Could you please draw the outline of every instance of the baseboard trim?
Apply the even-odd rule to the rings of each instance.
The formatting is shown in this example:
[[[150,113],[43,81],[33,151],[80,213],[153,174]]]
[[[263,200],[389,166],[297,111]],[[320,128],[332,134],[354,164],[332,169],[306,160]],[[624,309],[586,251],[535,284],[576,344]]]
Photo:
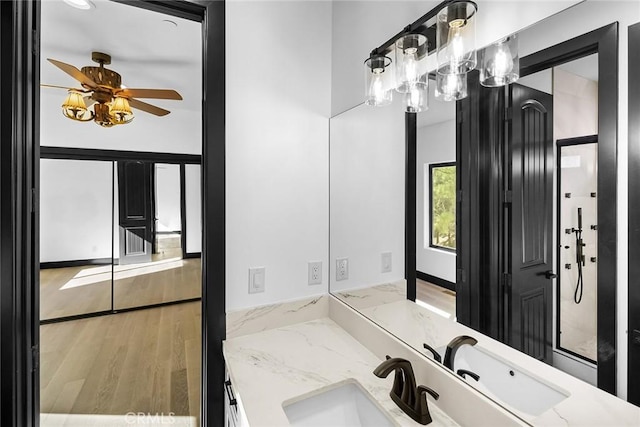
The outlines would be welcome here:
[[[185,259],[196,258],[201,258],[201,252],[195,252],[193,253],[185,253],[184,256]]]
[[[43,269],[57,268],[74,267],[92,265],[108,265],[112,264],[112,258],[96,258],[98,259],[75,260],[60,261],[50,262],[46,262],[40,263],[40,268]]]
[[[417,278],[422,280],[444,288],[454,292],[456,292],[456,288],[455,283],[440,278],[423,272],[416,271]]]

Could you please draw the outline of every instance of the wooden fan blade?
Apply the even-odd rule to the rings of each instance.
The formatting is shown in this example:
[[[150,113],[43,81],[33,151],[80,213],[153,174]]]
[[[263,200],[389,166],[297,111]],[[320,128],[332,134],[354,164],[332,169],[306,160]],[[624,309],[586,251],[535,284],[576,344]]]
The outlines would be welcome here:
[[[182,100],[183,98],[177,91],[169,89],[147,89],[131,88],[127,88],[117,92],[117,95],[129,98],[148,98],[159,99]]]
[[[91,79],[74,66],[63,62],[48,58],[47,60],[59,68],[84,85],[92,88],[96,88],[97,84]]]
[[[44,84],[40,84],[41,87],[54,88],[69,90],[71,90],[83,93],[89,92],[88,91],[84,89],[80,89],[76,88],[68,87],[56,85]]]
[[[132,98],[128,100],[130,106],[137,109],[153,114],[157,116],[164,116],[170,113],[170,111],[161,108]]]

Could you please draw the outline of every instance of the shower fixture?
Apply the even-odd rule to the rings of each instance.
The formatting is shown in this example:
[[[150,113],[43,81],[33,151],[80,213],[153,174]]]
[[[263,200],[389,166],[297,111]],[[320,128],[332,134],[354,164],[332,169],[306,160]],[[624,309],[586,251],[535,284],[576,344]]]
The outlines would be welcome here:
[[[581,303],[583,292],[583,268],[585,265],[585,257],[583,248],[585,247],[582,237],[582,208],[578,206],[577,210],[578,218],[578,228],[572,228],[572,232],[576,234],[576,260],[578,271],[578,277],[574,294],[574,301],[577,305]]]

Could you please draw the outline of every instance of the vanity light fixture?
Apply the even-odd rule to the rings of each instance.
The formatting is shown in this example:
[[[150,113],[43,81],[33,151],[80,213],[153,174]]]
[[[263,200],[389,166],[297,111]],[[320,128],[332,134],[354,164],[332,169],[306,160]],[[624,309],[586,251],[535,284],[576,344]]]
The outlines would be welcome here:
[[[424,35],[416,33],[411,34],[407,34],[397,40],[395,44],[395,62],[396,90],[400,93],[404,94],[404,103],[407,112],[412,112],[417,113],[428,109],[428,85],[429,81],[426,66],[426,60],[428,48],[428,40]]]
[[[476,30],[475,25],[477,6],[473,1],[461,0],[445,0],[380,46],[371,51],[370,57],[365,61],[365,104],[372,106],[383,106],[392,103],[392,88],[403,94],[406,112],[419,112],[428,109],[428,87],[429,83],[426,57],[433,51],[437,51],[437,73],[439,77],[436,90],[439,99],[450,101],[464,98],[467,94],[466,73],[476,68],[477,56],[475,45]],[[390,67],[392,61],[387,55],[394,51],[395,65]]]
[[[366,97],[365,104],[372,106],[382,106],[389,105],[393,99],[393,90],[395,81],[393,74],[393,67],[390,67],[392,61],[388,56],[373,54],[365,61],[365,83]]]
[[[404,94],[404,98],[405,108],[406,112],[416,113],[428,110],[428,85],[426,82],[428,79],[427,75],[425,74],[425,83],[419,82],[413,85],[408,93]]]
[[[468,95],[467,88],[467,73],[457,74],[442,74],[438,72],[436,75],[435,98],[444,101],[456,101],[464,98]]]
[[[507,85],[516,82],[519,77],[519,62],[518,43],[517,36],[513,34],[485,48],[480,55],[480,82],[483,86],[490,87],[498,87]]]
[[[438,12],[437,17],[436,39],[438,72],[442,74],[461,74],[471,72],[477,66],[477,56],[475,48],[476,31],[475,25],[477,6],[473,1],[456,1],[445,6]]]

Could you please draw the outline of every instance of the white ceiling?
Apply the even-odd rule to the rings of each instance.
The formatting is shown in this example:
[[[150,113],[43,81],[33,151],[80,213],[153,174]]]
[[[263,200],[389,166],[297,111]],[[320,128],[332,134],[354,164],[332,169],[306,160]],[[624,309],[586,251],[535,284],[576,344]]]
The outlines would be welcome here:
[[[112,63],[106,67],[121,74],[123,84],[131,88],[156,88],[176,90],[185,98],[181,101],[140,99],[145,102],[170,110],[170,115],[159,117],[134,109],[135,118],[132,123],[105,129],[93,123],[77,123],[62,116],[60,106],[67,93],[62,89],[41,88],[41,145],[188,153],[199,153],[201,149],[202,51],[201,24],[123,4],[102,0],[92,0],[96,7],[89,10],[76,9],[59,0],[45,0],[42,5],[41,54],[41,83],[79,87],[76,81],[46,60],[52,58],[78,67],[98,65],[91,61],[91,51],[100,51],[112,55]],[[175,21],[176,26],[163,20]]]

